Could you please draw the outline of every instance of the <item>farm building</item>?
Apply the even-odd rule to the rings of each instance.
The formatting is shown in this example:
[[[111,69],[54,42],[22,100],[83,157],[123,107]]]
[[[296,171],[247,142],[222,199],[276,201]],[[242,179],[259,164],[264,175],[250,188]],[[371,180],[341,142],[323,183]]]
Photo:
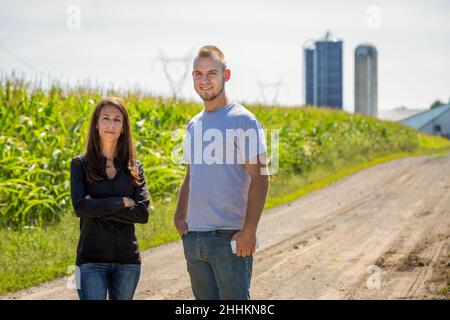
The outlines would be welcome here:
[[[440,135],[450,139],[450,104],[449,104],[427,110],[418,114],[409,117],[400,121],[400,123],[411,127],[420,131],[436,135]]]

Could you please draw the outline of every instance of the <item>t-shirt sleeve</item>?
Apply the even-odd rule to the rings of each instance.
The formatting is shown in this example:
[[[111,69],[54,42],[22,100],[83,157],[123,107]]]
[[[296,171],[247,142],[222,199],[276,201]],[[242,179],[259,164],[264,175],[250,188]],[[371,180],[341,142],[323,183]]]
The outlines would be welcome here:
[[[242,128],[238,129],[237,139],[238,159],[239,163],[248,163],[256,164],[256,156],[262,154],[267,154],[267,150],[266,139],[264,129],[260,122],[255,118],[250,118],[243,122]]]

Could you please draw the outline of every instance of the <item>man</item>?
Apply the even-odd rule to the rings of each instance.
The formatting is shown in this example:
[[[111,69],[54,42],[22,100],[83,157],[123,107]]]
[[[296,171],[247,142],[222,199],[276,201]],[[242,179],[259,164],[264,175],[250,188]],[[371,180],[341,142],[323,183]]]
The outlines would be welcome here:
[[[187,171],[180,189],[174,220],[175,227],[182,237],[185,257],[195,299],[234,299],[249,300],[253,257],[257,241],[256,236],[257,227],[265,202],[269,186],[269,180],[267,164],[267,150],[263,128],[254,115],[241,105],[229,99],[226,94],[225,84],[230,78],[230,71],[226,66],[223,53],[216,46],[204,46],[199,51],[193,63],[193,78],[195,90],[204,102],[204,110],[195,116],[188,124],[186,141],[183,158],[187,163]],[[235,241],[235,253],[232,252],[232,241]]]

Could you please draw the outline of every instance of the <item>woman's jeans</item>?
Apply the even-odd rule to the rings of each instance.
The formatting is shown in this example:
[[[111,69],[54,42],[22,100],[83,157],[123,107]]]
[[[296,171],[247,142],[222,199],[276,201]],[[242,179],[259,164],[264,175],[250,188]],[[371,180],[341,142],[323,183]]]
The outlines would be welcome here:
[[[109,300],[132,300],[140,277],[141,264],[127,264],[105,263],[88,263],[80,265],[77,271],[79,271],[79,286],[77,286],[77,290],[80,300],[106,300],[108,295]]]
[[[193,232],[189,231],[187,235],[182,236],[185,257],[187,261],[187,269],[190,277],[193,294],[197,300],[250,300],[250,287],[252,272],[252,268],[253,256],[239,257],[232,253],[230,241],[233,236],[238,230],[218,230],[208,232]]]

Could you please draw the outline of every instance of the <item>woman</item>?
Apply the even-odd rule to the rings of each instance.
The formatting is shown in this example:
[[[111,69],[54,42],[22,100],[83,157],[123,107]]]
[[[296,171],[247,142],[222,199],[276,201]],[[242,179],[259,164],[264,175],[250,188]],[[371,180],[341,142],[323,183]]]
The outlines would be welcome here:
[[[81,300],[106,299],[108,294],[109,299],[132,300],[140,275],[141,260],[135,234],[134,223],[148,223],[150,198],[147,188],[143,166],[135,157],[128,112],[122,100],[116,97],[106,97],[97,104],[91,118],[87,145],[85,153],[72,159],[71,166],[71,193],[72,203],[75,213],[80,219],[80,236],[77,249],[76,263],[78,296]]]

